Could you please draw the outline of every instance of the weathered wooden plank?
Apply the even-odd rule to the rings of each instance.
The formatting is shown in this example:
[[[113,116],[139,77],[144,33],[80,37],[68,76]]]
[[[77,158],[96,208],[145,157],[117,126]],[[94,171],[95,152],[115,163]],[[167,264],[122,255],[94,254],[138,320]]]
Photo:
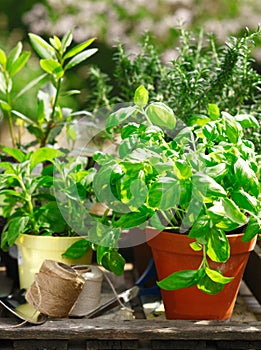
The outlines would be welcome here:
[[[86,350],[107,350],[116,349],[131,350],[140,349],[138,342],[134,340],[130,341],[126,340],[123,341],[119,340],[110,341],[110,340],[105,341],[99,340],[90,340],[86,342]]]
[[[67,341],[61,340],[50,339],[48,340],[15,340],[13,343],[13,349],[16,350],[62,350],[66,350],[68,349],[67,345]]]
[[[206,342],[204,341],[182,340],[184,341],[176,340],[163,340],[165,341],[157,340],[152,340],[151,343],[151,349],[156,350],[162,350],[160,349],[169,350],[177,349],[180,350],[194,350],[198,349],[202,350],[206,349]]]
[[[87,340],[94,339],[123,340],[139,339],[150,340],[164,340],[168,339],[179,340],[234,340],[261,341],[261,322],[252,322],[242,323],[238,322],[218,321],[158,321],[136,320],[119,322],[111,320],[111,321],[99,319],[70,319],[48,320],[45,324],[38,326],[25,326],[18,328],[13,328],[5,326],[6,319],[0,319],[0,339],[51,339],[70,339]]]

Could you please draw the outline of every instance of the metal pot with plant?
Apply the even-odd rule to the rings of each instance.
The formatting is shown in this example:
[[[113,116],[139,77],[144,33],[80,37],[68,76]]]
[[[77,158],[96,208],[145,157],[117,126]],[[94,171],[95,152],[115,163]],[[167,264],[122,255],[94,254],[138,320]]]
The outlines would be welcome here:
[[[187,125],[182,125],[168,106],[162,103],[148,101],[148,91],[141,85],[135,92],[134,105],[120,109],[110,115],[107,121],[107,130],[121,126],[121,141],[117,158],[108,154],[98,153],[95,158],[100,167],[94,178],[94,187],[99,201],[106,203],[111,212],[107,224],[111,226],[111,237],[120,239],[119,231],[134,227],[147,228],[147,240],[152,249],[166,310],[167,318],[221,319],[230,317],[232,312],[239,286],[249,253],[254,247],[261,225],[261,212],[258,156],[252,143],[243,137],[243,128],[258,127],[258,121],[250,114],[231,115],[227,112],[221,112],[216,104],[209,104],[207,113],[193,115],[193,110]],[[177,252],[176,256],[170,255],[173,246]],[[180,310],[184,305],[188,307],[187,311]],[[220,305],[221,300],[225,301],[225,306]],[[196,261],[190,261],[190,254]],[[174,302],[174,306],[169,306],[169,302]],[[163,257],[166,252],[167,260]]]

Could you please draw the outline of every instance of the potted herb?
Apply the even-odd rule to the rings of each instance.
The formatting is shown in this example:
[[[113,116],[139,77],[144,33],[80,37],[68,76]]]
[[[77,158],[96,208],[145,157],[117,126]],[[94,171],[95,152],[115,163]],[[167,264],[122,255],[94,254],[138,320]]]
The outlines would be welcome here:
[[[167,105],[157,102],[148,103],[148,91],[141,85],[135,92],[134,105],[120,109],[110,115],[106,122],[108,131],[120,125],[122,141],[118,151],[118,157],[100,153],[95,156],[100,168],[94,178],[94,189],[99,200],[105,203],[111,211],[111,216],[107,219],[115,238],[120,237],[118,231],[136,227],[147,228],[148,243],[152,248],[166,312],[167,318],[202,319],[221,319],[230,317],[249,252],[254,248],[256,236],[260,231],[260,189],[257,158],[253,143],[243,137],[243,128],[258,127],[258,121],[250,114],[231,115],[227,112],[221,112],[216,104],[209,104],[207,113],[193,115],[193,110],[186,126],[182,124]],[[172,255],[172,250],[176,250],[178,255]],[[180,310],[185,306],[186,310]]]
[[[91,184],[95,170],[91,168],[86,170],[88,159],[84,157],[66,156],[61,151],[47,147],[43,147],[31,152],[25,153],[17,149],[3,147],[2,151],[16,159],[17,163],[1,162],[1,166],[4,170],[0,175],[0,192],[3,202],[2,207],[3,215],[7,221],[2,233],[1,242],[1,248],[5,251],[15,243],[18,247],[18,260],[20,288],[28,288],[33,281],[34,275],[39,269],[44,259],[51,259],[70,264],[91,263],[91,245],[87,238],[87,233],[85,229],[82,213],[91,208],[94,197]],[[84,256],[76,259],[69,258],[63,255],[72,244],[81,240],[87,251]],[[78,227],[73,226],[71,222],[78,222]]]
[[[1,236],[1,247],[5,251],[15,243],[18,245],[18,260],[20,276],[20,286],[28,288],[33,279],[34,273],[38,270],[44,258],[54,258],[68,262],[72,260],[61,256],[72,243],[81,239],[80,235],[84,233],[72,229],[68,223],[73,219],[81,223],[80,206],[93,200],[90,188],[94,169],[89,166],[87,157],[67,157],[68,150],[60,151],[61,145],[58,137],[64,134],[73,146],[77,139],[77,131],[75,127],[79,117],[94,119],[90,113],[80,110],[74,111],[69,106],[68,97],[79,93],[80,91],[66,89],[68,85],[66,80],[69,71],[96,53],[97,49],[88,47],[93,43],[94,37],[72,47],[73,35],[70,31],[65,34],[61,40],[55,35],[47,41],[34,33],[29,34],[30,43],[39,57],[39,64],[44,73],[26,84],[20,91],[16,91],[19,75],[29,61],[31,53],[23,50],[23,46],[20,41],[8,54],[0,49],[0,110],[8,124],[13,147],[1,146],[1,160],[0,189],[2,212],[6,223]],[[68,200],[59,207],[56,197],[60,187]],[[77,201],[73,196],[71,183],[81,189],[80,200],[78,195]],[[80,260],[73,260],[74,264],[82,262],[89,263],[91,259],[90,249],[87,256]],[[32,96],[36,96],[35,101],[35,108],[30,113],[30,108],[23,108],[33,100]],[[60,168],[57,157],[66,157]],[[84,246],[90,248],[90,244],[84,239]],[[24,138],[22,128],[28,131]],[[74,247],[70,257],[76,253]],[[61,213],[61,207],[68,211]],[[63,187],[59,182],[63,178]],[[27,253],[23,254],[27,248]]]

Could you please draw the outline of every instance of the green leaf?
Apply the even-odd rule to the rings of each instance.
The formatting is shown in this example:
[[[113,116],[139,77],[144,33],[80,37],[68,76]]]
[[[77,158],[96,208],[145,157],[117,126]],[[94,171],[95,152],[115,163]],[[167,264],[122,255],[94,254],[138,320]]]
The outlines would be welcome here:
[[[23,52],[20,56],[12,65],[9,70],[9,73],[12,78],[15,74],[16,74],[24,67],[28,60],[31,54],[30,52]]]
[[[159,102],[155,102],[150,104],[149,104],[145,111],[151,123],[160,127],[167,128],[172,130],[175,128],[176,124],[176,120],[173,110],[163,103]]]
[[[19,41],[16,46],[12,49],[8,56],[7,61],[7,66],[6,64],[7,71],[9,71],[10,73],[10,69],[13,64],[19,57],[22,51],[23,46],[21,42]]]
[[[54,159],[63,155],[64,155],[61,151],[51,148],[45,147],[43,147],[36,150],[32,153],[30,164],[30,169],[32,170],[37,164],[48,161],[52,161]]]
[[[41,68],[45,71],[50,74],[56,75],[58,77],[56,78],[60,78],[64,75],[64,71],[60,63],[53,59],[41,59],[40,62]]]
[[[149,225],[160,231],[162,231],[167,227],[163,225],[161,221],[157,212],[155,212],[150,219],[149,223],[151,224]]]
[[[252,196],[246,192],[242,189],[241,189],[237,191],[233,191],[231,194],[232,199],[239,207],[247,210],[253,213],[257,213],[258,207],[258,202],[256,197]]]
[[[204,115],[201,115],[197,114],[195,115],[191,115],[193,116],[189,118],[187,124],[189,126],[193,126],[197,125],[198,126],[202,126],[208,123],[209,121],[210,123],[210,118]]]
[[[205,216],[200,216],[195,222],[189,232],[189,237],[192,238],[196,238],[200,243],[205,244],[206,242],[206,237],[209,231],[210,227],[211,220],[210,219],[207,215],[203,215]]]
[[[197,285],[197,288],[203,292],[208,294],[213,295],[218,293],[222,291],[224,287],[224,284],[215,282],[207,275],[205,269],[202,273],[202,276],[199,281]]]
[[[24,161],[26,157],[25,153],[18,149],[9,147],[7,146],[3,146],[2,149],[3,153],[4,152],[15,159],[19,162],[23,162]]]
[[[6,68],[7,58],[5,53],[1,48],[0,51],[0,65],[5,68]]]
[[[77,54],[81,52],[86,48],[92,44],[96,38],[95,37],[77,45],[66,53],[63,58],[66,59],[70,58],[77,55]],[[70,31],[67,36],[62,40],[63,46],[64,47],[69,46],[72,40],[72,35]],[[93,50],[97,51],[97,49],[91,49]]]
[[[193,184],[197,190],[201,192],[204,195],[210,196],[225,197],[227,196],[225,189],[212,178],[210,176],[203,174],[198,174],[200,173],[193,175]]]
[[[201,251],[203,248],[201,244],[196,241],[191,243],[190,242],[190,247],[195,251]]]
[[[206,168],[205,171],[208,176],[216,180],[216,181],[221,179],[226,175],[228,171],[227,166],[225,163],[219,163],[219,164],[212,166]]]
[[[176,160],[174,163],[174,168],[175,174],[178,178],[178,179],[182,180],[189,179],[192,175],[192,171],[190,166],[185,161],[181,160]]]
[[[115,227],[121,227],[122,229],[126,229],[136,227],[144,223],[154,212],[154,211],[148,209],[144,209],[139,211],[126,213],[127,214],[122,214],[120,218],[115,222],[114,223]]]
[[[146,88],[142,85],[136,89],[134,96],[134,101],[135,105],[139,106],[140,107],[145,107],[147,105],[149,98],[148,92]]]
[[[215,229],[211,229],[209,232],[207,246],[207,254],[213,262],[226,262],[230,256],[230,247],[229,242],[225,233],[221,230]]]
[[[63,37],[61,43],[62,52],[64,52],[68,46],[69,47],[71,45],[73,38],[73,36],[72,31],[68,31]]]
[[[234,165],[235,179],[239,185],[243,187],[247,192],[252,192],[250,193],[257,197],[259,193],[259,184],[255,173],[251,168],[249,162],[241,158],[238,158],[238,159]]]
[[[29,38],[32,46],[35,51],[40,57],[44,59],[55,58],[55,52],[54,48],[43,39],[39,36],[35,34],[31,33],[29,33]]]
[[[122,255],[115,250],[112,250],[105,254],[102,260],[102,265],[107,269],[112,272],[116,275],[118,276],[122,275],[124,271],[124,267],[126,262]]]
[[[229,113],[225,112],[222,112],[222,119],[223,119],[225,124],[225,128],[224,130],[226,135],[231,143],[237,143],[239,138],[241,135],[242,128],[241,128],[240,124],[237,123],[234,117],[232,117]]]
[[[89,49],[80,53],[72,58],[66,65],[65,68],[65,70],[68,70],[75,66],[79,64],[96,53],[99,50],[95,48],[93,49]]]
[[[52,46],[58,51],[60,51],[61,47],[61,42],[59,38],[55,35],[53,36],[54,37],[49,39],[49,40]]]
[[[66,258],[77,259],[82,257],[91,247],[91,243],[85,239],[80,239],[82,240],[77,241],[70,246],[62,255],[62,257]]]
[[[27,216],[19,216],[21,217],[16,217],[10,220],[8,227],[8,233],[7,231],[8,236],[7,241],[9,246],[12,246],[15,242],[19,235],[25,232],[27,228],[27,225],[29,221],[29,217]]]
[[[197,284],[200,276],[200,274],[199,270],[183,270],[181,271],[175,272],[171,274],[157,283],[157,285],[161,288],[165,290],[176,290],[193,286]]]
[[[215,104],[208,104],[208,114],[212,121],[213,120],[217,120],[220,116],[220,111],[217,105]]]
[[[233,277],[226,277],[222,275],[222,273],[216,270],[213,270],[207,267],[205,269],[206,273],[211,280],[218,283],[225,284],[226,284],[230,282],[235,278]]]
[[[180,185],[179,181],[173,178],[167,177],[160,177],[157,181],[153,183],[149,190],[148,195],[148,205],[152,208],[161,210],[165,210],[169,209],[174,208],[179,204],[180,198]]]
[[[117,111],[110,114],[106,121],[106,129],[110,129],[121,124],[122,123],[127,119],[134,115],[136,112],[136,107],[134,106],[128,106],[130,107],[125,107],[118,110]]]
[[[249,128],[253,127],[255,128],[259,128],[259,124],[257,119],[253,116],[249,114],[240,114],[235,116],[235,120],[240,123],[240,125],[244,128]]]
[[[261,222],[259,218],[252,216],[250,218],[247,226],[242,239],[244,242],[248,242],[249,241],[253,238],[258,234],[260,233],[261,229]]]
[[[242,213],[240,209],[231,199],[227,198],[223,198],[219,201],[215,201],[213,206],[208,209],[208,213],[214,215],[211,217],[215,218],[215,216],[219,216],[223,217],[224,216],[230,219],[231,221],[241,225],[245,224],[247,219],[245,215]]]
[[[11,111],[12,108],[10,104],[9,104],[5,101],[4,100],[0,100],[0,106],[2,110],[7,112]]]

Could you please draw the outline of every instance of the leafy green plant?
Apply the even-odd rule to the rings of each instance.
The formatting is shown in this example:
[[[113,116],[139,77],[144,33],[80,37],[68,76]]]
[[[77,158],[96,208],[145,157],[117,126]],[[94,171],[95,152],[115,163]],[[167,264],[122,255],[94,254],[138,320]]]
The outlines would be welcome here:
[[[22,123],[26,123],[29,132],[35,137],[35,141],[31,145],[37,144],[41,147],[55,144],[58,136],[65,125],[67,126],[68,137],[74,140],[76,136],[70,130],[70,124],[76,117],[87,115],[89,118],[91,114],[84,111],[79,111],[73,112],[72,109],[63,107],[61,103],[61,97],[80,93],[78,90],[62,91],[63,83],[68,71],[72,69],[97,52],[96,48],[87,49],[93,42],[95,38],[90,39],[79,44],[71,48],[74,34],[70,31],[65,34],[61,40],[56,36],[51,37],[48,42],[41,37],[33,33],[29,33],[29,37],[32,47],[40,58],[39,62],[44,74],[38,77],[32,81],[15,95],[12,90],[16,79],[19,79],[18,74],[28,61],[31,52],[23,51],[22,43],[18,42],[8,55],[2,50],[0,50],[0,91],[1,95],[0,104],[1,109],[8,122],[13,147],[22,147],[22,140],[14,133],[14,126],[15,122]],[[33,87],[45,78],[45,85],[38,91],[37,98],[37,104],[35,110],[34,115],[29,116],[22,113],[14,107],[16,101],[27,93]]]
[[[111,237],[119,238],[119,231],[138,226],[142,228],[151,227],[161,231],[167,229],[187,234],[196,241],[191,245],[191,249],[202,252],[202,261],[197,270],[179,271],[159,282],[160,287],[167,289],[178,289],[195,285],[205,292],[212,294],[219,292],[226,283],[230,282],[233,276],[223,276],[220,271],[210,269],[207,257],[215,262],[225,263],[231,254],[227,235],[238,228],[245,227],[243,240],[248,241],[261,231],[261,218],[260,185],[258,178],[258,158],[252,143],[244,138],[243,129],[259,127],[256,118],[249,114],[238,114],[234,116],[224,111],[220,111],[217,105],[209,103],[207,113],[193,115],[181,129],[172,110],[166,105],[160,102],[148,102],[148,91],[141,85],[136,91],[134,97],[134,105],[120,109],[110,115],[107,121],[108,132],[120,124],[122,141],[118,151],[118,157],[113,157],[108,154],[97,153],[95,158],[100,167],[94,178],[94,189],[99,201],[105,203],[112,212],[107,224],[111,226]]]
[[[261,77],[253,67],[252,48],[260,36],[260,28],[253,32],[246,31],[239,37],[231,36],[224,45],[217,44],[216,37],[202,30],[198,33],[181,28],[179,42],[177,49],[177,57],[167,64],[162,62],[161,55],[157,52],[156,45],[151,37],[146,34],[139,54],[135,56],[128,53],[120,42],[114,57],[115,64],[114,77],[114,92],[116,91],[118,102],[128,102],[132,101],[133,90],[141,84],[147,87],[152,100],[166,103],[180,119],[186,122],[193,114],[207,113],[209,104],[217,104],[220,110],[229,112],[233,115],[238,114],[250,113],[258,119],[260,125],[260,89]],[[259,129],[254,132],[244,128],[245,135],[255,143],[256,149],[260,152],[260,145],[259,140],[260,136]],[[107,98],[113,105],[112,94],[108,92]]]
[[[5,169],[0,175],[0,195],[3,201],[2,211],[7,223],[2,234],[1,248],[5,250],[13,244],[21,233],[36,235],[44,235],[75,236],[79,234],[79,231],[72,230],[71,225],[67,224],[74,220],[83,226],[85,225],[81,218],[82,211],[87,209],[83,205],[87,199],[91,202],[92,194],[91,185],[94,173],[94,169],[85,170],[87,159],[82,157],[82,159],[66,156],[61,151],[50,148],[43,147],[31,152],[25,153],[20,150],[7,147],[3,147],[2,151],[15,159],[18,163],[2,162],[0,164],[1,168]],[[64,194],[66,201],[58,201],[58,191]],[[77,188],[78,197],[75,196],[75,188]],[[81,234],[86,234],[86,231],[81,230]],[[41,167],[44,162],[46,167]],[[60,210],[63,205],[64,210]],[[60,161],[58,158],[65,159]]]

